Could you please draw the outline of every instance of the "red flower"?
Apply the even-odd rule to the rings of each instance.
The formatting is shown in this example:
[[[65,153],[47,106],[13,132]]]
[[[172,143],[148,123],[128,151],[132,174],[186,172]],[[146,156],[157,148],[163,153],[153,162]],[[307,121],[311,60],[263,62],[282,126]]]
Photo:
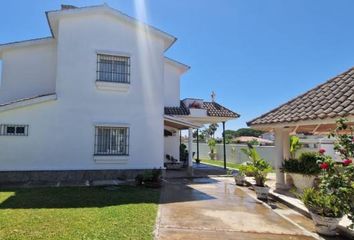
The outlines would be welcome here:
[[[327,151],[323,148],[320,148],[319,151],[320,154],[323,154]]]
[[[346,166],[347,166],[352,163],[352,160],[350,159],[344,159],[343,161],[343,165]]]
[[[325,162],[323,163],[321,163],[320,166],[321,169],[326,170],[329,168],[329,164]]]

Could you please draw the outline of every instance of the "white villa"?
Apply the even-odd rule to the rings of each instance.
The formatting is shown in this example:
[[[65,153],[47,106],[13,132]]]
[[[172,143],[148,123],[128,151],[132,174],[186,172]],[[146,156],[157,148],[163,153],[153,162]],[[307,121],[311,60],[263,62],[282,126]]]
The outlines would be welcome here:
[[[175,43],[176,37],[134,19],[106,5],[93,6],[80,8],[64,4],[61,10],[45,12],[52,35],[48,37],[9,43],[0,45],[0,59],[2,63],[0,94],[0,183],[5,182],[109,179],[123,176],[130,177],[143,169],[163,168],[166,154],[179,158],[179,130],[189,129],[190,147],[192,140],[191,131],[207,123],[223,122],[240,116],[215,102],[205,102],[199,99],[190,99],[180,100],[180,78],[190,67],[164,56],[165,52]],[[192,162],[191,151],[189,157],[189,167]],[[170,133],[164,135],[164,129]]]

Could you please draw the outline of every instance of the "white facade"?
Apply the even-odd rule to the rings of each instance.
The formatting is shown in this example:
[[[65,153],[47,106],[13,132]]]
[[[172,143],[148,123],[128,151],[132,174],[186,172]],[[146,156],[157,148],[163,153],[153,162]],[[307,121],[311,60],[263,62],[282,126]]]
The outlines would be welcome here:
[[[54,37],[43,40],[36,40],[21,44],[11,44],[0,46],[0,56],[3,62],[2,84],[0,88],[0,106],[9,102],[45,94],[56,93],[56,99],[19,108],[0,110],[0,124],[28,124],[28,136],[0,136],[0,171],[63,170],[137,169],[157,168],[163,167],[164,153],[164,106],[179,106],[179,77],[189,68],[164,57],[164,51],[175,41],[173,37],[151,27],[137,23],[124,15],[104,5],[102,6],[49,12],[49,21]],[[95,129],[97,125],[129,127],[129,154],[125,156],[94,156]],[[112,83],[102,86],[96,83],[97,57],[100,53],[105,54],[130,57],[130,84],[118,84]]]

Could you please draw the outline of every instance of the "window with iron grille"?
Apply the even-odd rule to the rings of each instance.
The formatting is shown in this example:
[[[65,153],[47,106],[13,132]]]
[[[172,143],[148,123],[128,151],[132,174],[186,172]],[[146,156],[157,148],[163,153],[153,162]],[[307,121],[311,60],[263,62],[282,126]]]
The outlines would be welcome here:
[[[115,82],[120,83],[124,83],[129,84],[130,82],[130,57],[120,56],[106,55],[102,54],[98,54],[97,57],[97,81]]]
[[[95,155],[129,155],[129,127],[115,127],[99,126],[95,126]]]
[[[21,125],[7,124],[4,124],[0,125],[0,135],[7,136],[28,136],[28,125]]]

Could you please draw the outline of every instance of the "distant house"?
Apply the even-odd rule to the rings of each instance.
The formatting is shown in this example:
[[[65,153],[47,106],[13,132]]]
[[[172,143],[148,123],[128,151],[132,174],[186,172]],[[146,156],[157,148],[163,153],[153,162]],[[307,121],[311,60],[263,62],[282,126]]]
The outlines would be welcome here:
[[[138,21],[106,5],[79,8],[65,5],[62,9],[46,12],[47,19],[52,35],[48,37],[4,44],[0,45],[0,58],[3,62],[2,71],[2,83],[0,89],[0,182],[38,180],[43,181],[95,179],[99,178],[132,177],[140,170],[164,167],[165,153],[179,157],[179,130],[184,129],[194,129],[207,122],[226,121],[239,115],[214,102],[191,99],[180,100],[180,78],[190,67],[163,55],[177,41],[174,36]]]

